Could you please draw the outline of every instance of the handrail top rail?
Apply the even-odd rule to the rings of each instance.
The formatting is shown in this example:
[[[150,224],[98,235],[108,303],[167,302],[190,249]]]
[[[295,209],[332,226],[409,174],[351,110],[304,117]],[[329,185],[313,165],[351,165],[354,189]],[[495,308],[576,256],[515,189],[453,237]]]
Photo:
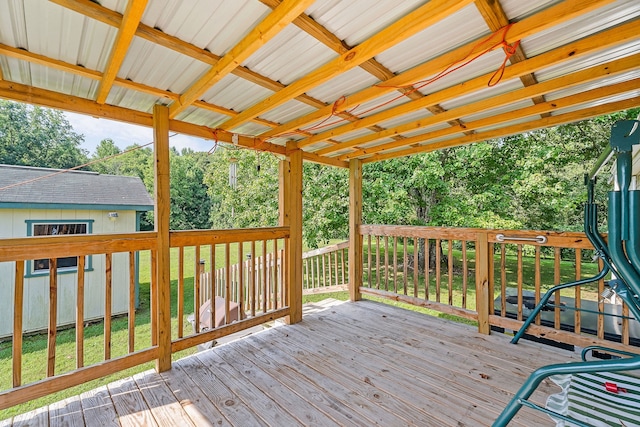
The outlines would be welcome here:
[[[290,228],[287,226],[271,227],[252,228],[230,229],[192,230],[176,231],[170,231],[170,247],[179,247],[199,245],[245,242],[286,238],[290,237]]]
[[[82,256],[104,253],[113,253],[157,249],[157,232],[138,232],[122,234],[90,234],[46,236],[34,236],[4,239],[0,239],[0,262],[17,261],[45,258],[50,258],[53,254],[57,257]]]
[[[349,240],[331,245],[309,251],[302,254],[302,259],[306,259],[312,257],[321,255],[334,252],[340,250],[349,248]]]
[[[540,241],[526,241],[527,245],[585,249],[594,249],[584,232],[537,230],[519,230],[443,227],[399,225],[360,225],[360,235],[373,235],[420,238],[462,240],[474,241],[478,234],[486,234],[489,243],[505,243],[497,236],[501,235],[516,236],[523,238],[536,238],[543,235],[547,240],[545,244]]]

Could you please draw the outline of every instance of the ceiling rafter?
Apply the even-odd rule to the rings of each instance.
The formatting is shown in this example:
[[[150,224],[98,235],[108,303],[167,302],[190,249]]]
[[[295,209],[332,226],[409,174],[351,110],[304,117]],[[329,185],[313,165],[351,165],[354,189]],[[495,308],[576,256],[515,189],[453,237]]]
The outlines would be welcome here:
[[[499,0],[476,0],[475,4],[491,31],[496,31],[499,29],[504,27],[510,23],[508,16],[505,13]],[[519,43],[510,59],[509,59],[511,63],[521,62],[527,59],[527,57],[521,45]],[[524,86],[529,86],[537,83],[537,79],[533,73],[529,73],[519,77]],[[535,104],[545,102],[544,96],[532,98],[532,100]]]
[[[640,86],[640,78],[611,85],[600,87],[576,94],[526,107],[470,122],[465,122],[465,129],[475,130],[510,122],[514,120],[522,119],[537,115],[542,117],[545,112],[550,116],[552,112],[563,109],[610,97],[635,90]],[[461,129],[447,128],[407,138],[400,144],[394,142],[363,149],[356,152],[338,156],[338,160],[346,160],[389,150],[422,142],[426,139],[436,139],[462,132]]]
[[[600,50],[605,47],[623,43],[631,38],[635,38],[640,30],[640,22],[636,21],[586,37],[582,39],[509,66],[505,68],[503,79],[507,80],[519,77],[550,66],[569,56],[578,57]],[[477,91],[486,87],[486,83],[493,73],[489,73],[430,94],[424,98],[399,105],[369,116],[358,121],[343,125],[299,141],[297,146],[304,147],[322,141],[327,138],[339,136],[366,127],[370,124],[385,121],[411,112],[430,104],[434,105],[443,102]]]
[[[221,57],[203,49],[140,22],[135,35],[141,38],[207,64],[215,66]],[[48,0],[56,4],[111,26],[119,27],[122,20],[122,15],[89,0]],[[285,85],[253,71],[243,66],[239,66],[231,72],[235,75],[274,92],[283,89]],[[303,93],[295,99],[315,108],[321,108],[327,105],[323,102]]]
[[[0,43],[0,54],[29,62],[94,80],[100,80],[103,74],[96,70],[92,70],[81,66],[67,63],[63,61],[53,59],[21,49],[14,48]],[[138,83],[128,79],[124,79],[116,77],[114,81],[114,85],[144,93],[154,96],[161,97],[171,100],[178,100],[179,94]],[[236,111],[202,101],[197,101],[193,104],[200,108],[229,116],[233,116],[239,114]],[[264,119],[256,118],[254,122],[270,127],[275,127],[279,124]]]
[[[303,13],[293,21],[294,24],[311,36],[339,54],[345,53],[353,48],[335,35],[308,15]],[[371,58],[360,65],[361,68],[377,78],[381,81],[387,80],[396,76],[393,72],[375,59]],[[424,96],[412,86],[397,89],[398,91],[411,99],[418,99]],[[275,8],[280,2],[280,0],[259,0],[264,4],[271,8]],[[426,108],[433,114],[437,114],[444,110],[439,106],[430,106]],[[380,126],[370,128],[374,131],[383,130]],[[458,122],[451,122],[452,126],[458,125]],[[358,118],[354,115],[352,121]]]
[[[277,7],[214,65],[207,73],[189,87],[180,97],[178,101],[171,104],[169,110],[170,118],[174,118],[183,111],[202,95],[213,85],[230,73],[256,51],[274,37],[289,24],[308,7],[312,4],[314,0],[285,0]],[[234,119],[240,117],[235,115]]]
[[[475,40],[395,76],[381,84],[375,85],[348,96],[339,108],[344,111],[351,109],[357,105],[367,102],[393,91],[395,87],[405,86],[435,74],[448,66],[464,59],[473,48],[482,49],[489,47],[485,45],[477,46],[479,41]],[[565,0],[565,1],[543,10],[518,22],[513,23],[505,37],[506,43],[512,43],[536,33],[570,20],[582,14],[592,11],[612,2],[614,0],[593,0],[589,1],[577,0]],[[332,115],[333,105],[329,105],[316,111],[290,121],[270,131],[263,133],[260,137],[269,137],[288,132]]]
[[[104,73],[97,90],[96,100],[99,104],[103,104],[106,100],[115,79],[129,48],[146,7],[148,0],[129,0],[126,7],[115,41],[110,53]]]
[[[399,42],[415,34],[469,4],[472,0],[432,0],[406,15],[352,49],[287,86],[287,87],[248,108],[239,115],[223,123],[220,127],[226,130],[230,130],[261,114],[266,111],[277,107],[310,89],[324,83],[338,74],[358,66],[372,57]]]
[[[369,163],[438,150],[492,139],[501,138],[516,134],[588,119],[601,115],[609,114],[635,107],[640,106],[640,97],[635,97],[624,100],[612,102],[571,112],[553,116],[546,117],[533,121],[484,132],[480,132],[455,139],[427,144],[403,150],[392,152],[379,154],[363,159],[363,163]]]
[[[442,123],[449,118],[461,118],[482,111],[490,110],[537,96],[587,83],[609,76],[614,76],[621,73],[640,68],[640,53],[606,63],[600,64],[565,75],[506,93],[477,101],[448,111],[439,115],[424,118],[397,126],[378,133],[357,138],[317,151],[318,155],[325,155],[342,149],[364,144],[388,137],[393,134],[400,134],[436,125]],[[408,145],[414,138],[408,138],[402,141],[391,143],[397,146]],[[458,133],[469,129],[466,125],[457,129]]]

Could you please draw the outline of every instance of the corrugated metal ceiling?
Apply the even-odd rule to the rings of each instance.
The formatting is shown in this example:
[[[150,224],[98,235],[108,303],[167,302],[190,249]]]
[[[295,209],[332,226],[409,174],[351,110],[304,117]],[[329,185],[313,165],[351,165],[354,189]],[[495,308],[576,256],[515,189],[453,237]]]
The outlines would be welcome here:
[[[496,124],[473,130],[481,141],[483,132],[509,126],[511,134],[519,123],[528,123],[522,129],[546,125],[545,114],[531,115],[526,107],[583,93],[600,87],[613,90],[598,98],[545,113],[564,122],[589,114],[596,115],[640,105],[638,90],[616,90],[613,84],[631,81],[640,75],[640,59],[612,76],[599,76],[584,84],[561,86],[536,97],[491,104],[491,99],[540,82],[559,78],[640,52],[640,3],[636,0],[553,1],[545,0],[456,1],[448,0],[288,0],[274,12],[281,0],[149,0],[131,43],[121,47],[126,53],[121,63],[110,63],[123,17],[129,0],[102,0],[94,3],[83,0],[3,0],[0,7],[0,96],[100,116],[149,124],[139,113],[150,114],[155,103],[169,105],[173,120],[183,121],[180,130],[196,136],[231,141],[231,131],[243,135],[242,145],[283,152],[279,147],[291,139],[318,161],[345,166],[335,158],[359,157],[369,161],[407,153],[407,148],[389,135],[408,137],[414,152],[427,151],[432,143],[455,145],[470,140],[461,132],[465,122],[495,118]],[[520,50],[505,64],[507,75],[512,69],[520,71],[492,87],[469,83],[474,79],[500,70],[506,56],[501,47],[520,39]],[[104,71],[115,66],[117,74],[103,107],[95,101]],[[307,10],[301,15],[281,16],[271,31],[267,26],[281,9],[299,4]],[[440,121],[437,116],[449,110],[469,106],[460,117],[450,114]],[[439,122],[406,130],[411,123],[427,120]],[[371,147],[377,154],[358,152],[361,147]],[[349,143],[359,138],[367,139],[363,146]],[[486,100],[481,110],[473,110],[473,104]],[[554,49],[561,53],[554,59],[547,59]],[[403,26],[393,27],[401,19],[407,19]],[[389,43],[387,49],[375,49],[382,43]],[[419,12],[421,19],[408,19]]]

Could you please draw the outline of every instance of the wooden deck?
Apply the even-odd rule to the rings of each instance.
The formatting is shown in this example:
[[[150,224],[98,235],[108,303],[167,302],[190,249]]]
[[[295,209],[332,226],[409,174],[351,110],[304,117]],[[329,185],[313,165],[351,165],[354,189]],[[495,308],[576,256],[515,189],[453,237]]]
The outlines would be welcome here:
[[[425,426],[489,426],[531,371],[541,365],[578,359],[575,354],[522,340],[517,346],[509,344],[508,337],[500,334],[485,336],[477,334],[475,328],[368,301],[321,306],[307,306],[303,322],[295,325],[275,327],[177,361],[171,371],[161,374],[149,371],[84,394],[14,418],[0,424],[19,426],[27,425],[152,426],[203,426],[207,425],[272,426],[316,425],[321,426],[375,425],[392,426],[414,425]],[[523,408],[513,425],[536,426],[553,425],[548,416]],[[558,389],[547,381],[533,397],[539,403]]]

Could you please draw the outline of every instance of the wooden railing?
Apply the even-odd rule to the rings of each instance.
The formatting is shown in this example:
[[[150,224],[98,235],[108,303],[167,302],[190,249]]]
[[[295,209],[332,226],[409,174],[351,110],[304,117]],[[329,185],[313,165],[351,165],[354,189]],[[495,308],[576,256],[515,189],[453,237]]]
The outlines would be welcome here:
[[[12,274],[2,276],[2,287],[13,288],[14,313],[6,313],[5,320],[11,321],[12,371],[0,377],[0,410],[5,408],[160,358],[159,340],[160,332],[159,291],[156,277],[157,257],[157,234],[153,232],[131,234],[109,235],[33,237],[0,240],[0,271],[10,270]],[[288,247],[289,227],[244,230],[179,231],[170,233],[171,259],[178,271],[172,275],[171,309],[174,314],[171,319],[171,352],[177,352],[289,314],[286,252]],[[39,374],[22,375],[26,361],[23,346],[27,314],[24,310],[34,293],[29,270],[34,262],[41,259],[49,260],[50,269],[36,277],[48,299],[38,308],[47,312],[46,333],[37,338],[47,342],[46,356],[40,361],[29,359],[29,364],[44,367]],[[92,347],[98,344],[86,334],[85,322],[97,322],[101,327],[101,356],[87,357],[86,341],[90,338]],[[145,306],[149,321],[136,321],[136,273],[140,266],[148,266],[146,282],[137,296],[138,309]],[[205,269],[225,268],[225,274],[214,283],[201,281],[201,257],[206,257]],[[72,299],[72,322],[65,322],[59,316],[58,308],[62,299]],[[216,322],[215,304],[203,316],[199,308],[206,299],[222,298],[218,316],[223,320]],[[57,269],[56,260],[65,257],[78,257],[77,269]],[[100,312],[89,317],[84,307],[100,299]],[[113,318],[115,300],[126,305],[119,318]],[[244,268],[232,273],[231,267],[237,259],[243,260],[248,254],[251,258],[242,262]],[[59,335],[69,336],[69,330],[75,333],[74,343],[60,342]],[[120,342],[125,341],[125,350],[115,350],[115,335]],[[265,261],[278,268],[263,269]],[[263,271],[273,274],[272,279],[264,279]],[[70,354],[68,349],[70,344],[75,348]],[[205,328],[200,327],[203,321],[209,325]]]
[[[360,227],[364,248],[362,293],[401,301],[479,322],[485,321],[493,327],[510,331],[517,330],[544,292],[556,284],[593,276],[600,270],[601,264],[593,259],[593,248],[584,233],[538,231],[464,229],[429,227],[390,226],[364,225]],[[628,345],[640,345],[640,322],[628,317],[628,308],[620,301],[605,301],[600,297],[605,286],[605,280],[557,292],[553,299],[554,304],[540,314],[527,332],[532,335],[578,346],[602,344],[623,349]],[[622,314],[621,318],[597,313]],[[477,265],[477,259],[488,261]]]
[[[307,294],[347,290],[348,282],[348,262],[347,255],[349,242],[347,241],[303,253],[303,293]]]

